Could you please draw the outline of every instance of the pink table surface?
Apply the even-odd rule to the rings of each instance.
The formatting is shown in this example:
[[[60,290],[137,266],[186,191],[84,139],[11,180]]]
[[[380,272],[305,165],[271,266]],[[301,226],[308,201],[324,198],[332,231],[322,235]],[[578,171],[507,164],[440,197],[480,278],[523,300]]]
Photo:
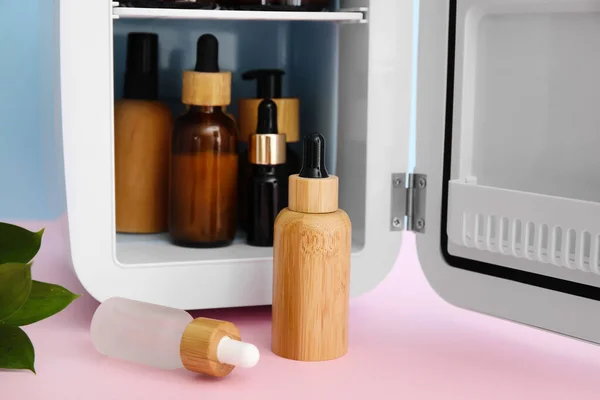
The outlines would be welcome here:
[[[350,353],[340,360],[315,364],[293,362],[276,357],[270,351],[270,308],[258,308],[197,312],[193,315],[231,320],[239,326],[245,340],[256,344],[261,352],[261,362],[252,370],[237,369],[227,378],[219,380],[202,377],[185,371],[163,371],[107,358],[96,353],[91,343],[88,329],[91,317],[98,303],[86,294],[61,314],[26,328],[36,348],[36,375],[26,372],[0,371],[0,399],[36,400],[41,399],[79,400],[138,399],[346,399],[382,398],[405,399],[451,398],[462,399],[600,399],[600,347],[564,337],[453,307],[439,298],[428,285],[420,268],[414,245],[415,238],[408,233],[393,272],[372,292],[351,301]],[[70,269],[66,248],[64,220],[52,222],[24,224],[31,228],[47,227],[42,248],[34,264],[34,278],[62,284],[77,292],[83,291]]]

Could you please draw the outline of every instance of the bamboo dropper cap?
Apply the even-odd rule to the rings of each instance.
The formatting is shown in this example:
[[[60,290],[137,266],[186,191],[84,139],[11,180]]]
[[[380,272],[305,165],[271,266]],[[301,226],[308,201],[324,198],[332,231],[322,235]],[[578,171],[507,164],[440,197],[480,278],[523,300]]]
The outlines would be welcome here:
[[[183,71],[182,103],[189,105],[202,106],[228,106],[231,102],[231,86],[232,76],[231,72],[221,72],[219,67],[218,58],[218,39],[213,35],[209,34],[205,34],[198,39],[197,46],[197,59],[195,70]]]
[[[337,176],[329,175],[325,167],[324,158],[325,160],[324,137],[318,133],[314,133],[304,139],[303,167],[299,174],[290,176],[289,179],[289,210],[302,213],[315,214],[331,213],[338,210],[338,196],[339,180]]]
[[[234,324],[229,322],[205,318],[197,318],[188,325],[183,334],[180,346],[180,356],[184,367],[190,371],[216,377],[223,377],[231,373],[236,366],[244,368],[251,368],[259,362],[259,351],[254,345],[242,342],[239,330]]]
[[[261,165],[267,165],[271,166],[285,164],[286,162],[286,135],[278,133],[278,113],[276,103],[269,99],[265,99],[261,103],[258,109],[258,124],[256,128],[256,134],[250,135],[248,157],[250,164]]]

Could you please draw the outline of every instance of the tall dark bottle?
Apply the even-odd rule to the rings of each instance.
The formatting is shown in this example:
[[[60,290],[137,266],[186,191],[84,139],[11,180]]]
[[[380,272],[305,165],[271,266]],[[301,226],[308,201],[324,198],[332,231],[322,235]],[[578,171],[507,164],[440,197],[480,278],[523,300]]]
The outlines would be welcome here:
[[[277,106],[272,100],[266,99],[260,103],[258,111],[258,125],[255,133],[249,137],[249,146],[248,159],[250,166],[250,174],[247,187],[248,199],[247,207],[248,213],[247,240],[248,244],[253,246],[268,247],[273,246],[273,236],[275,220],[279,212],[287,206],[287,174],[278,174],[278,169],[285,168],[286,160],[286,135],[278,133],[277,116]]]
[[[218,40],[212,35],[202,35],[198,41],[196,66],[194,71],[185,71],[183,75],[183,85],[182,102],[190,106],[188,112],[176,120],[173,132],[170,202],[170,235],[175,244],[192,247],[219,247],[229,245],[234,239],[236,230],[237,170],[238,166],[237,143],[237,130],[235,122],[224,113],[222,107],[229,105],[231,100],[231,72],[220,72],[218,61]]]
[[[300,141],[300,125],[299,121],[300,111],[300,101],[296,97],[283,97],[283,77],[286,71],[279,69],[260,69],[247,71],[242,74],[242,79],[246,81],[254,81],[256,85],[255,97],[239,99],[238,112],[239,116],[238,120],[240,153],[239,182],[246,182],[250,174],[250,165],[248,161],[248,150],[244,145],[249,142],[249,137],[254,134],[258,123],[258,112],[259,106],[264,99],[271,99],[277,106],[277,122],[280,132],[285,134],[287,144],[285,168],[277,168],[279,179],[286,180],[289,175],[299,173],[301,165],[300,157],[293,148]],[[245,186],[241,186],[239,192],[240,205],[239,212],[239,223],[242,230],[247,230],[247,195]]]

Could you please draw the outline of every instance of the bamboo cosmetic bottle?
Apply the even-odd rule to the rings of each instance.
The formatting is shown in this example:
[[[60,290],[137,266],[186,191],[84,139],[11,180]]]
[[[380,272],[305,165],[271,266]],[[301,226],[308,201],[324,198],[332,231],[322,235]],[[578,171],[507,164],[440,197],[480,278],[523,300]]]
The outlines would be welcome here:
[[[285,134],[279,134],[277,124],[277,106],[272,100],[266,99],[261,102],[258,111],[258,125],[255,134],[249,137],[249,151],[250,175],[248,182],[248,218],[247,241],[250,246],[268,247],[273,246],[273,232],[275,219],[281,210],[287,206],[287,177],[281,178],[277,173],[279,167],[285,170],[286,154],[286,141]]]
[[[171,148],[172,115],[167,105],[158,101],[158,35],[148,33],[129,33],[127,40],[126,68],[123,98],[115,102],[114,113],[115,188],[116,212],[116,231],[123,233],[153,233],[166,232],[168,228],[169,160]]]
[[[325,148],[324,138],[317,133],[304,139],[303,165],[299,175],[291,176],[289,182],[289,206],[278,215],[274,229],[274,251],[272,317],[272,349],[274,353],[284,358],[300,361],[324,361],[339,358],[347,353],[348,345],[349,295],[351,248],[351,222],[347,214],[338,208],[338,178],[327,173],[324,161]]]
[[[230,322],[204,318],[193,319],[191,315],[182,310],[116,297],[104,301],[95,312],[91,324],[91,337],[93,345],[98,352],[106,356],[167,370],[173,370],[184,368],[190,371],[215,377],[223,377],[231,373],[235,367],[253,368],[259,361],[259,351],[254,345],[242,342],[238,328]]]
[[[218,40],[212,35],[203,35],[198,39],[197,63],[194,71],[185,71],[183,75],[183,85],[182,102],[190,106],[188,112],[176,120],[173,133],[172,163],[171,161],[170,234],[173,242],[178,245],[190,247],[219,247],[228,245],[234,240],[236,229],[236,210],[238,164],[237,145],[237,131],[235,122],[223,112],[222,107],[230,104],[231,90],[231,72],[220,72],[218,61]]]

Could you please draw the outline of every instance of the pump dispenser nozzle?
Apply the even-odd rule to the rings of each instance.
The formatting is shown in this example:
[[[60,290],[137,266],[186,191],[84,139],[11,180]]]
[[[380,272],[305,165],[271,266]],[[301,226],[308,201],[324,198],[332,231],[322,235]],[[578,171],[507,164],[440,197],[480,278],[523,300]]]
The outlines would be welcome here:
[[[126,69],[125,74],[124,97],[130,99],[135,99],[154,100],[158,98],[158,35],[151,33],[132,32],[128,35],[127,42]]]
[[[217,38],[211,34],[204,34],[197,40],[197,57],[195,71],[200,72],[206,72],[211,73],[220,72],[218,60],[219,50],[219,44]]]
[[[319,179],[328,178],[329,176],[325,166],[325,140],[323,136],[318,133],[314,133],[303,140],[303,164],[299,176],[303,178],[314,178]]]
[[[260,103],[258,113],[258,124],[256,134],[278,134],[278,121],[277,108],[276,103],[269,99],[265,99]]]
[[[263,98],[278,99],[282,97],[282,78],[285,73],[283,70],[277,69],[261,69],[257,70],[246,71],[242,76],[243,80],[257,80],[257,89],[256,98],[265,99]]]

